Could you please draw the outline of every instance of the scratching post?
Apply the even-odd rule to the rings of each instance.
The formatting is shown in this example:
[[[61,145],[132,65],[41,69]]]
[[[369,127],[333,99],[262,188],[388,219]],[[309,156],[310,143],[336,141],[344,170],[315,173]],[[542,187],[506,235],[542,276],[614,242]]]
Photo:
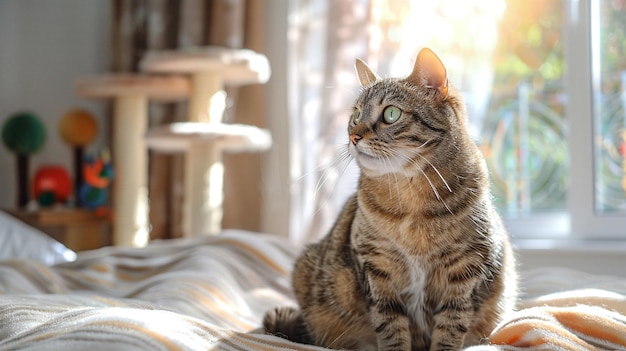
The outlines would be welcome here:
[[[88,98],[113,98],[113,152],[112,157],[114,173],[113,186],[113,241],[114,245],[137,246],[144,246],[149,239],[147,179],[147,150],[143,141],[147,127],[147,111],[149,99],[160,101],[180,100],[187,97],[189,90],[189,80],[180,76],[166,77],[140,75],[120,74],[85,78],[76,82],[76,91],[78,95]]]
[[[222,152],[257,151],[267,149],[272,141],[267,131],[251,126],[221,124],[226,102],[224,86],[265,83],[269,78],[270,70],[267,58],[250,50],[215,47],[206,47],[174,51],[150,52],[141,63],[142,70],[150,72],[184,73],[190,76],[192,85],[188,109],[188,122],[161,127],[149,132],[147,137],[148,145],[155,150],[185,153],[185,175],[183,213],[183,230],[185,236],[205,234],[217,234],[221,229],[223,194],[223,173]],[[259,140],[250,140],[249,136],[257,136]]]

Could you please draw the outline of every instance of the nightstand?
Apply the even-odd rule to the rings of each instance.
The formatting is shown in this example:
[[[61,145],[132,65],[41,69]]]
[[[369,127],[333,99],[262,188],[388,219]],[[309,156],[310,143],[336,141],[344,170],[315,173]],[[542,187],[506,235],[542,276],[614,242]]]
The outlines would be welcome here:
[[[43,209],[35,211],[13,210],[4,210],[8,213],[28,224],[42,231],[63,244],[70,249],[76,251],[89,250],[112,245],[111,224],[110,218],[97,216],[92,210],[80,209],[52,208],[54,209]]]

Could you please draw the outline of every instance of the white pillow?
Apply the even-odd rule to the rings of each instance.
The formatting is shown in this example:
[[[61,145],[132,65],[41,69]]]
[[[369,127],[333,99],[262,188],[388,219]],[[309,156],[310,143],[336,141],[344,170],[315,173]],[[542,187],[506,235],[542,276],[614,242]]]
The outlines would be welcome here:
[[[76,259],[76,253],[65,246],[39,230],[26,224],[6,213],[0,211],[0,260],[19,258],[33,259],[42,262],[47,265],[52,265],[58,263],[72,261]]]

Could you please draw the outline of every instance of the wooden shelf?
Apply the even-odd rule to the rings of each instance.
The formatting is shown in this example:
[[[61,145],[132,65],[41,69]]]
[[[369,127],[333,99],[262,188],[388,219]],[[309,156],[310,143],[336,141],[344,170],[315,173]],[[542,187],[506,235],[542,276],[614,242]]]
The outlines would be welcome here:
[[[43,209],[35,211],[11,210],[3,210],[26,223],[42,231],[74,251],[78,251],[94,249],[110,245],[112,240],[110,226],[110,218],[97,216],[93,211],[82,209],[53,208],[55,209]]]

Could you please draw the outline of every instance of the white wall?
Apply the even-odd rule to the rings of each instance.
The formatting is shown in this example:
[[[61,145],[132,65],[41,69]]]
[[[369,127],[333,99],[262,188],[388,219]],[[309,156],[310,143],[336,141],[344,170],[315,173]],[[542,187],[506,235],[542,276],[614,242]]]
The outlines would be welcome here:
[[[73,175],[71,149],[59,138],[57,125],[59,120],[69,108],[80,107],[90,110],[99,120],[101,131],[96,141],[87,148],[88,153],[102,148],[105,125],[102,120],[106,104],[81,99],[73,93],[73,83],[77,78],[106,71],[110,61],[110,1],[94,0],[59,0],[51,1],[29,0],[0,0],[0,126],[15,112],[25,110],[32,111],[42,119],[46,127],[47,135],[46,143],[41,151],[31,157],[31,176],[40,164],[61,164]],[[0,148],[0,208],[16,206],[15,160],[3,144]]]

